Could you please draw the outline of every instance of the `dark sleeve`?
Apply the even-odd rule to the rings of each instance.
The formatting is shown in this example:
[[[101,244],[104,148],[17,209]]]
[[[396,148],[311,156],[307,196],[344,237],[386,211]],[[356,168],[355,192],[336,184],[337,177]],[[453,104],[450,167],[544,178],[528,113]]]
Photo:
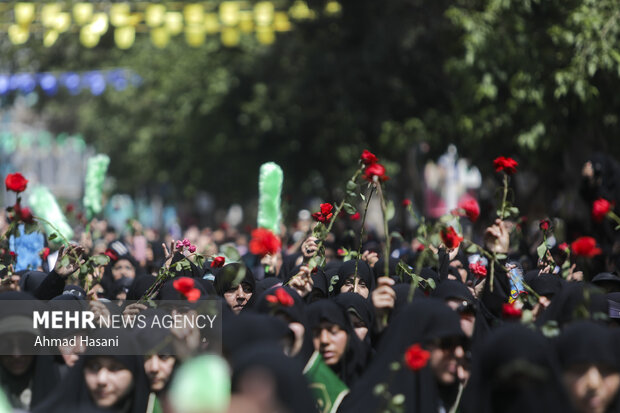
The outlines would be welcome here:
[[[57,296],[62,294],[65,286],[65,279],[52,270],[35,291],[34,294],[37,299],[42,300],[49,300]]]
[[[487,281],[485,284],[484,289],[480,298],[480,303],[484,310],[485,316],[489,322],[495,319],[501,319],[502,315],[503,304],[508,302],[508,299],[510,295],[510,283],[506,273],[503,268],[504,263],[501,259],[502,265],[495,265],[493,285],[493,291],[491,291],[490,284],[490,271],[487,277]]]

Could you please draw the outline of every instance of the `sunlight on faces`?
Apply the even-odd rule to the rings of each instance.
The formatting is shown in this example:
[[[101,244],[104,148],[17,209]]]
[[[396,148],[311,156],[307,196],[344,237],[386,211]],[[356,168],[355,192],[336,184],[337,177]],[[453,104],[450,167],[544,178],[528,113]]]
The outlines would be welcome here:
[[[319,351],[323,357],[327,365],[336,365],[341,359],[345,352],[348,339],[347,332],[337,325],[323,320],[317,329],[316,327],[313,332],[313,342],[315,350]]]
[[[84,376],[90,395],[97,406],[107,408],[115,406],[125,398],[130,393],[133,388],[133,376],[130,370],[128,369],[120,362],[111,357],[99,356],[87,361],[84,368]]]
[[[611,367],[591,364],[577,364],[567,369],[563,375],[564,382],[573,403],[579,412],[584,413],[604,413],[617,394],[620,386],[620,373]]]
[[[148,356],[145,356],[144,368],[149,380],[151,391],[158,392],[164,389],[169,380],[175,365],[176,361],[175,357],[168,355],[152,355]]]
[[[224,298],[226,302],[236,315],[245,307],[252,295],[252,289],[250,285],[246,283],[242,283],[237,286],[232,288],[231,288],[224,293]]]
[[[132,279],[135,278],[135,269],[130,261],[121,258],[115,262],[111,270],[114,280],[122,279],[123,277]]]
[[[341,293],[352,292],[356,293],[360,295],[365,298],[368,298],[369,294],[369,290],[364,280],[362,280],[358,277],[352,275],[347,278],[342,286],[341,285],[340,291]]]

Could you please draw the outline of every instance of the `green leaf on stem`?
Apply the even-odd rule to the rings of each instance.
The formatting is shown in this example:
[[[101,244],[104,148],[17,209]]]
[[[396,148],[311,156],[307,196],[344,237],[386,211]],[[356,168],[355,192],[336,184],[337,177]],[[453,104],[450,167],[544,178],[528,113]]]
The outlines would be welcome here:
[[[396,231],[392,231],[394,232],[390,233],[390,237],[394,238],[395,239],[400,239],[398,240],[404,241],[404,239],[402,235],[398,232]]]
[[[507,255],[505,254],[496,254],[495,257],[497,260],[502,260],[507,258]]]
[[[366,199],[366,196],[364,194],[360,193],[361,194],[359,194],[361,198],[365,203]]]
[[[542,242],[537,248],[538,259],[543,259],[548,249],[548,248],[545,242]]]
[[[386,205],[385,218],[388,222],[395,216],[395,209],[394,202],[390,200],[391,201],[388,201]]]
[[[352,192],[357,190],[357,185],[356,183],[352,181],[348,181],[346,185],[346,190]]]
[[[97,266],[103,266],[108,264],[111,258],[106,255],[100,254],[101,255],[96,255],[90,258],[90,261]]]
[[[48,236],[48,240],[51,241],[57,238],[58,236],[58,234],[57,233],[53,233]]]
[[[436,284],[434,280],[432,278],[428,278],[427,280],[426,278],[426,282],[429,287],[434,290],[436,288]]]
[[[473,254],[478,252],[478,248],[477,245],[473,244],[471,244],[466,248],[466,252],[469,254]]]
[[[356,208],[350,204],[348,203],[344,203],[343,206],[344,209],[347,214],[353,214],[356,212]]]
[[[225,255],[229,262],[230,261],[234,262],[238,262],[241,260],[241,256],[236,248],[230,244],[226,244],[221,247],[220,251]]]

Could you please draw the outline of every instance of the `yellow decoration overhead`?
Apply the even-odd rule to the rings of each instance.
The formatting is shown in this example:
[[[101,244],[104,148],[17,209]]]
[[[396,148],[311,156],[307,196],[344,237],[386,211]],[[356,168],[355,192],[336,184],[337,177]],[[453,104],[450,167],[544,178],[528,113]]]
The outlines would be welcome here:
[[[331,1],[326,4],[325,10],[327,14],[338,14],[342,11],[342,7],[339,2],[335,1]]]
[[[233,47],[238,45],[240,40],[240,35],[239,31],[235,28],[230,27],[226,27],[222,29],[221,36],[221,41],[223,45],[229,47]]]
[[[54,25],[51,27],[54,27],[57,32],[62,33],[66,32],[69,28],[71,24],[71,17],[69,13],[63,12],[65,13],[59,13],[56,17]]]
[[[24,44],[28,40],[29,36],[29,30],[27,26],[26,27],[14,24],[8,27],[8,34],[10,39],[12,43],[17,45]]]
[[[170,12],[170,11],[166,13],[165,20],[165,25],[170,35],[177,35],[183,31],[183,17],[181,13],[177,12]]]
[[[45,47],[50,47],[54,45],[57,40],[59,36],[59,32],[55,30],[48,30],[44,35],[43,39],[43,43]]]
[[[156,4],[147,5],[145,17],[146,24],[150,27],[156,27],[160,26],[164,23],[166,8],[164,5]]]
[[[184,7],[184,13],[185,23],[188,25],[198,25],[203,23],[204,17],[204,9],[202,4],[189,4]]]
[[[127,25],[128,23],[130,11],[130,5],[127,3],[115,3],[110,6],[110,23],[114,26],[118,27]]]
[[[230,1],[224,1],[220,6],[219,12],[220,16],[220,20],[224,25],[233,26],[237,24],[239,19],[239,3]]]
[[[106,33],[108,29],[108,15],[104,13],[96,13],[93,17],[92,23],[90,24],[92,32],[100,36]]]
[[[185,32],[186,41],[190,46],[195,47],[201,46],[205,41],[205,31],[203,26],[199,25],[193,25],[191,26],[187,26]]]
[[[254,7],[255,18],[257,26],[266,26],[270,25],[273,19],[274,13],[274,5],[270,2],[264,1],[262,2],[258,2]]]
[[[291,23],[288,17],[288,14],[284,12],[276,12],[274,16],[274,21],[273,26],[275,31],[282,32],[290,31],[292,27]]]
[[[219,32],[220,28],[220,25],[217,14],[213,13],[208,13],[205,15],[204,22],[204,27],[207,34],[213,34]]]
[[[131,47],[134,43],[135,39],[135,27],[131,26],[127,26],[123,27],[117,27],[114,32],[114,37],[116,45],[121,49],[127,49]]]
[[[41,9],[41,21],[44,26],[49,27],[54,27],[56,20],[57,15],[61,13],[62,9],[60,3],[54,3],[52,4],[48,4],[44,5]]]
[[[159,48],[164,48],[169,44],[170,36],[168,30],[164,27],[159,27],[151,30],[151,40],[154,45]]]
[[[272,28],[270,27],[258,27],[257,29],[256,36],[258,40],[261,44],[268,45],[273,44],[275,40],[275,34]]]
[[[254,22],[254,16],[253,12],[249,11],[241,11],[239,14],[239,23],[238,25],[242,33],[249,33],[253,32],[255,27]]]
[[[92,3],[78,3],[74,5],[73,10],[74,19],[78,25],[84,25],[90,22],[94,11],[94,7]]]
[[[30,24],[34,20],[35,16],[35,3],[30,3],[21,2],[16,4],[14,9],[15,13],[15,19],[16,23],[22,26],[26,26]]]
[[[100,39],[100,35],[93,30],[91,25],[85,25],[80,32],[80,41],[82,45],[88,48],[93,48],[98,44]]]

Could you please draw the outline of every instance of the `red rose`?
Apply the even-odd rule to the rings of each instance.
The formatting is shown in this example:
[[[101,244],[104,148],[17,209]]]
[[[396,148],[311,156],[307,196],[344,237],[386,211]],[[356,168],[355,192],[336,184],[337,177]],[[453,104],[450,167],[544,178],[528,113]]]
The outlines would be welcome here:
[[[503,170],[506,174],[511,175],[516,173],[516,167],[518,164],[514,159],[501,156],[492,161],[496,172],[499,172]]]
[[[355,213],[350,216],[350,220],[355,221],[359,220],[361,217],[360,213],[358,212]]]
[[[269,230],[264,228],[259,228],[252,231],[252,238],[249,244],[250,250],[251,253],[262,257],[268,254],[273,255],[279,251],[281,247],[281,242],[279,238]]]
[[[194,279],[187,277],[182,277],[178,279],[173,281],[173,286],[175,290],[184,295],[186,295],[193,289],[195,289]]]
[[[471,272],[479,278],[481,278],[486,277],[487,273],[487,268],[479,262],[477,262],[469,265]]]
[[[405,207],[407,207],[411,205],[412,203],[412,201],[408,199],[404,199],[402,202],[402,206]]]
[[[480,208],[478,203],[474,198],[469,198],[459,203],[458,208],[463,210],[465,215],[472,223],[476,221],[480,214]]]
[[[456,232],[453,227],[450,226],[441,230],[440,235],[443,242],[447,249],[452,249],[457,248],[464,237],[460,237]]]
[[[50,249],[48,247],[44,247],[41,252],[41,258],[44,260],[46,260],[48,257],[50,253]]]
[[[184,294],[186,298],[189,302],[195,302],[200,298],[201,294],[200,290],[197,288],[193,288],[190,290],[185,294]]]
[[[378,163],[374,163],[366,167],[364,174],[364,178],[369,181],[373,181],[375,176],[381,181],[385,181],[390,178],[385,174],[386,171],[384,166]]]
[[[424,244],[419,244],[416,248],[416,250],[417,252],[421,252],[425,250],[425,248],[426,248]]]
[[[343,249],[341,248],[337,250],[337,254],[340,256],[344,256],[346,255],[346,251]]]
[[[320,205],[320,210],[321,214],[326,215],[330,214],[333,210],[333,206],[329,203],[323,203],[321,204]]]
[[[333,207],[331,204],[327,203],[322,203],[320,206],[320,212],[313,213],[312,216],[316,221],[326,224],[333,216]]]
[[[74,205],[70,203],[66,205],[65,208],[66,213],[69,214],[73,212],[74,210]]]
[[[596,247],[596,241],[593,237],[585,236],[579,238],[571,243],[570,249],[575,256],[583,256],[589,258],[602,254],[602,249]]]
[[[111,260],[112,261],[117,261],[119,257],[118,256],[115,251],[111,250],[113,249],[108,248],[104,253],[104,255],[108,256]]]
[[[558,247],[560,250],[568,252],[569,248],[569,245],[565,242],[563,243],[561,243]]]
[[[522,311],[514,306],[514,305],[506,303],[504,303],[502,307],[502,314],[503,318],[508,319],[520,319],[522,315]]]
[[[14,173],[12,174],[8,174],[5,180],[6,190],[11,191],[18,193],[22,192],[27,188],[28,180],[24,178],[22,174],[18,173]]]
[[[601,198],[594,201],[592,208],[592,217],[595,222],[601,222],[612,208],[612,204],[605,199]]]
[[[420,345],[417,343],[412,345],[406,350],[405,355],[405,360],[407,367],[414,371],[420,370],[426,366],[430,357],[430,352],[423,349]]]
[[[280,287],[275,290],[275,294],[279,302],[282,306],[288,307],[292,307],[294,304],[294,300],[290,295],[285,289]]]
[[[219,268],[223,266],[224,266],[225,261],[225,257],[219,256],[218,256],[214,258],[211,263],[211,268]]]
[[[9,251],[9,255],[13,258],[11,259],[16,259],[17,255],[14,251]]]
[[[551,221],[547,219],[544,219],[539,221],[539,226],[540,230],[545,231],[549,230],[551,226]]]
[[[22,221],[26,223],[32,223],[34,219],[30,208],[26,207],[20,209],[20,213],[19,216]]]
[[[367,150],[363,150],[361,157],[362,162],[366,165],[371,165],[377,163],[378,159],[374,154]]]

